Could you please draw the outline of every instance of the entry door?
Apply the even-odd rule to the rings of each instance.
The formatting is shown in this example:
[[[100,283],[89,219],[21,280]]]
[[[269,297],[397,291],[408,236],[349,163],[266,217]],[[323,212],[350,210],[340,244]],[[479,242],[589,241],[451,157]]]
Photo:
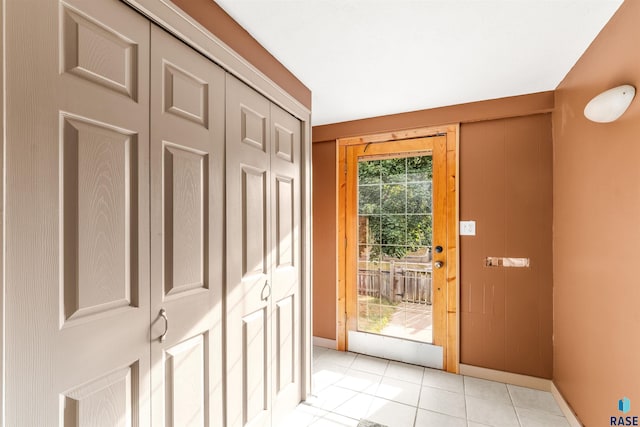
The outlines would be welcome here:
[[[404,361],[435,367],[443,367],[443,354],[441,350],[424,344],[444,345],[446,334],[446,276],[447,250],[446,137],[436,137],[352,146],[347,148],[347,257],[349,288],[348,300],[349,349],[388,358],[407,357]],[[409,358],[412,353],[418,355],[415,359]]]
[[[267,426],[276,425],[280,418],[300,401],[300,303],[299,194],[300,123],[232,76],[227,76],[227,143],[226,147],[227,201],[227,277],[226,312],[227,422],[229,426]]]
[[[154,426],[222,426],[222,329],[223,255],[224,157],[224,70],[154,25],[151,29],[151,332],[152,422]]]

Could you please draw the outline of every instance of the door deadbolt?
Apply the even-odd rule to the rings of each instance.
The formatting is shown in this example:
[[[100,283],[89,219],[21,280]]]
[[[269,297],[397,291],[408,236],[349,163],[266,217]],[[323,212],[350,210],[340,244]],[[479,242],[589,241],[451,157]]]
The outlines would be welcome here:
[[[443,247],[439,245],[435,247],[435,252],[438,253],[442,253],[443,251]]]

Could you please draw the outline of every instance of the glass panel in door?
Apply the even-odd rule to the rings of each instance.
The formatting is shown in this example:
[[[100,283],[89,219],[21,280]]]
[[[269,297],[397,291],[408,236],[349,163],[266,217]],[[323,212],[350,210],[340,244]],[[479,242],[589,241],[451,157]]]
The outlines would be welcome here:
[[[433,341],[432,318],[432,155],[420,155],[418,156],[375,159],[361,158],[358,163],[358,275],[357,279],[358,313],[357,327],[359,331],[378,334],[429,343]]]

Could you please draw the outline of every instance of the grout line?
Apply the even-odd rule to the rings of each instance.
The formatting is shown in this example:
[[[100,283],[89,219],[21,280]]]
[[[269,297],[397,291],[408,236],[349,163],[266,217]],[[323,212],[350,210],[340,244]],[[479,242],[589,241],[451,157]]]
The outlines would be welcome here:
[[[463,395],[465,410],[465,419],[467,423],[467,427],[469,424],[468,412],[467,407],[467,402],[466,397],[467,399],[466,388],[466,384],[465,377],[466,376],[462,375],[463,387]]]
[[[522,422],[519,415],[518,411],[516,409],[515,403],[512,395],[511,390],[508,384],[505,384],[507,388],[508,393],[511,401],[512,407],[516,415],[517,420],[519,425],[522,426]]]

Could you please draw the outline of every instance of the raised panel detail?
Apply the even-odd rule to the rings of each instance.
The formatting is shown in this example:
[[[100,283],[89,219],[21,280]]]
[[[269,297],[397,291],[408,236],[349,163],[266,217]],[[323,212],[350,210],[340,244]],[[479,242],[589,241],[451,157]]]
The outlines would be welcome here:
[[[277,177],[276,180],[276,242],[277,249],[276,253],[277,257],[276,264],[277,267],[284,267],[293,266],[294,250],[294,211],[294,193],[293,182],[289,178]]]
[[[167,350],[165,356],[165,371],[166,379],[165,383],[166,415],[166,425],[176,427],[197,427],[205,425],[206,401],[204,380],[208,368],[205,364],[205,344],[206,336],[198,335]]]
[[[173,145],[165,145],[164,150],[164,243],[165,271],[164,278],[165,291],[168,295],[208,286],[205,281],[207,264],[207,218],[207,163],[208,154]]]
[[[137,414],[138,366],[137,361],[135,364],[108,374],[89,383],[63,394],[61,401],[64,423],[64,427],[127,427],[138,424]]]
[[[243,354],[243,399],[244,405],[243,424],[244,426],[263,411],[268,409],[267,394],[266,388],[268,383],[267,378],[268,367],[267,364],[267,324],[266,307],[261,309],[248,315],[243,318],[242,354]]]
[[[68,117],[63,117],[63,139],[61,144],[63,220],[61,233],[64,247],[62,264],[63,276],[63,311],[66,319],[76,318],[130,305],[137,306],[137,136],[121,130]]]
[[[295,381],[295,361],[294,357],[295,345],[295,332],[294,324],[295,314],[294,299],[292,294],[276,303],[277,307],[276,334],[276,342],[278,346],[276,350],[276,382],[277,380],[276,389],[278,392]]]
[[[128,96],[137,101],[137,78],[138,68],[137,47],[136,43],[97,22],[70,9],[63,5],[61,29],[61,49],[62,71],[70,73]]]
[[[266,118],[258,113],[242,105],[241,110],[241,141],[246,144],[259,149],[265,152],[265,146],[267,123]]]
[[[242,207],[243,229],[243,277],[256,274],[266,274],[266,269],[265,263],[266,255],[266,232],[267,228],[266,207],[266,172],[244,166],[242,169]],[[235,236],[229,236],[230,239]]]
[[[180,69],[172,65],[164,62],[164,85],[163,94],[165,111],[187,120],[200,124],[208,129],[208,86],[207,82]]]
[[[275,150],[277,157],[290,162],[293,162],[294,136],[292,132],[277,125],[275,127]]]

